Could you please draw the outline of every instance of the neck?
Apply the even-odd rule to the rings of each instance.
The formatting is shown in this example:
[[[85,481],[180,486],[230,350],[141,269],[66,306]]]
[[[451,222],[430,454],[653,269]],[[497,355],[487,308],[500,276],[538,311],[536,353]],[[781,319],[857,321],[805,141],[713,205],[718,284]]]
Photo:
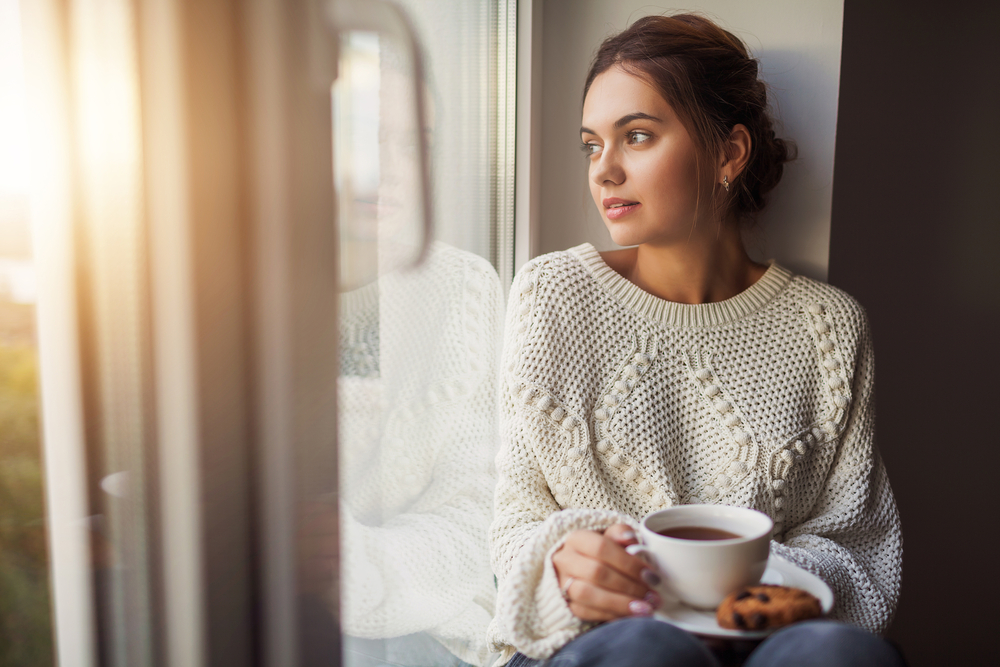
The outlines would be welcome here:
[[[643,290],[660,298],[677,303],[694,304],[718,302],[731,298],[748,288],[762,276],[767,267],[753,262],[745,252],[737,226],[733,225],[719,237],[702,240],[693,238],[681,243],[665,245],[644,244],[630,250],[614,268],[618,273]]]

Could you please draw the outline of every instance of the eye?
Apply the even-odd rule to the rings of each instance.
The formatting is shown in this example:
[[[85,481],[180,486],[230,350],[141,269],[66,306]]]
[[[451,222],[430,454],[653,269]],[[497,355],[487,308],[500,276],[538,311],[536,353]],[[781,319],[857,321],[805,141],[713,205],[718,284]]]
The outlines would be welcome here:
[[[593,143],[584,142],[580,146],[581,151],[588,157],[595,155],[601,150],[601,146],[597,144]]]
[[[638,130],[632,130],[627,135],[627,140],[629,145],[639,145],[649,141],[652,137],[652,135],[646,132]]]

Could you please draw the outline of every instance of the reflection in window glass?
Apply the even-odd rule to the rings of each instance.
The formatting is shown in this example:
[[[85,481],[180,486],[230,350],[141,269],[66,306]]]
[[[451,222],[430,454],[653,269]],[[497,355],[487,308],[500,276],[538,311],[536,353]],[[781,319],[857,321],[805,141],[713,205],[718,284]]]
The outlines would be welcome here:
[[[17,0],[0,0],[0,667],[35,667],[53,664],[46,535],[37,392],[37,356],[34,331],[34,274],[31,256],[27,196],[26,120],[24,114],[24,87]]]
[[[338,196],[338,223],[341,247],[351,251],[342,253],[340,275],[342,289],[350,290],[372,281],[377,270],[376,242],[379,177],[379,111],[380,63],[379,37],[376,33],[354,31],[345,36],[333,97],[333,120],[337,133],[334,144],[335,162],[335,185]]]
[[[489,560],[487,534],[491,519],[495,478],[493,460],[497,451],[496,380],[503,311],[501,280],[487,258],[494,256],[496,171],[492,149],[496,77],[490,63],[496,4],[474,0],[453,0],[448,3],[403,2],[423,42],[427,74],[423,85],[428,104],[425,128],[415,126],[412,65],[402,45],[383,35],[353,32],[343,38],[333,102],[335,170],[341,243],[340,376],[338,380],[340,583],[344,662],[347,667],[480,665],[490,661],[485,640],[495,601],[495,583]],[[435,239],[420,268],[410,267],[422,242],[418,157],[421,136],[431,148]]]

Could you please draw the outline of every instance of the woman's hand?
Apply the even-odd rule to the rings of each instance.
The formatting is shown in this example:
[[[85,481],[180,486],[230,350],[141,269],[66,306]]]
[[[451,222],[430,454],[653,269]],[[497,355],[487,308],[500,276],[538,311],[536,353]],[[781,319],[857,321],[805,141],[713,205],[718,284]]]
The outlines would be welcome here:
[[[636,535],[628,525],[616,524],[601,532],[581,530],[571,533],[561,548],[553,554],[552,559],[563,596],[567,599],[571,612],[580,619],[588,621],[606,621],[629,616],[649,616],[661,603],[660,597],[650,588],[659,583],[659,578],[641,558],[628,554],[624,547],[637,543]]]

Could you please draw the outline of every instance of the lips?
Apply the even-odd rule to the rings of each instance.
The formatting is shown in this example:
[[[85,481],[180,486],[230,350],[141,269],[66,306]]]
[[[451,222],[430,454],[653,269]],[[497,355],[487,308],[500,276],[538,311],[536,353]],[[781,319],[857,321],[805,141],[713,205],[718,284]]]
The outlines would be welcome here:
[[[617,198],[607,198],[602,200],[602,203],[605,208],[605,213],[610,220],[615,220],[627,215],[637,209],[641,204],[634,201]]]

